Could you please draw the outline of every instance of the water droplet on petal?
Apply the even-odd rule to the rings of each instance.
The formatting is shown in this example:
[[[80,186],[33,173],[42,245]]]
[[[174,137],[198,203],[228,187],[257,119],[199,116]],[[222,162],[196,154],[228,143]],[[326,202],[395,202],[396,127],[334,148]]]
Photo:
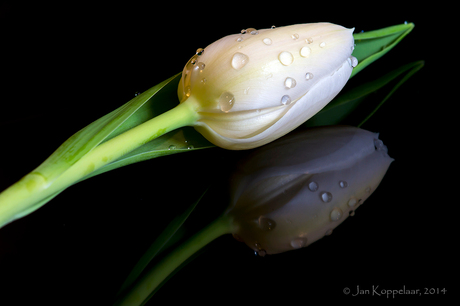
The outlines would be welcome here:
[[[332,194],[329,192],[322,192],[320,195],[321,200],[326,203],[331,201],[332,199]]]
[[[204,86],[206,84],[207,80],[208,79],[204,78],[202,80],[201,78],[201,82]]]
[[[246,34],[247,32],[247,30],[246,29],[242,29],[241,32],[241,34]]]
[[[290,99],[289,95],[284,95],[281,99],[281,104],[285,105],[289,105],[291,102],[291,97]]]
[[[327,45],[326,44],[325,42],[321,42],[319,46],[322,48],[323,48]]]
[[[191,93],[191,88],[190,86],[186,86],[185,89],[185,95],[186,97],[190,97]]]
[[[356,57],[352,56],[349,58],[350,62],[350,66],[354,68],[355,67],[358,65],[358,61]]]
[[[203,48],[198,48],[196,51],[196,55],[201,56],[203,54],[204,50]]]
[[[273,220],[269,218],[262,216],[261,215],[258,219],[258,223],[260,228],[263,230],[267,231],[272,230],[276,227],[276,222]]]
[[[297,40],[299,38],[299,34],[295,33],[291,35],[291,38],[295,40]]]
[[[317,190],[318,188],[318,184],[315,182],[313,181],[309,183],[308,186],[309,190],[313,192]]]
[[[313,78],[313,74],[311,72],[307,72],[305,76],[305,78],[307,81],[312,79]]]
[[[254,28],[248,28],[247,30],[246,28],[246,33],[250,33],[251,35],[255,35],[259,34],[258,30],[257,30]]]
[[[234,103],[235,100],[234,95],[229,92],[223,92],[220,97],[219,100],[219,104],[222,111],[227,112],[233,107]]]
[[[333,209],[330,214],[330,217],[332,221],[337,221],[342,217],[343,213],[341,209],[336,207],[336,208]]]
[[[275,29],[276,27],[277,26],[273,25],[272,24],[271,29]]]
[[[332,234],[333,230],[334,229],[328,229],[325,234],[325,236],[328,236]]]
[[[357,199],[353,197],[351,198],[350,198],[348,202],[348,206],[353,207],[358,203]]]
[[[353,210],[352,209],[349,213],[349,217],[350,215],[351,217],[355,215],[355,211]]]
[[[306,42],[309,44],[313,43],[313,38],[310,37],[306,39]]]
[[[288,51],[284,51],[279,54],[279,60],[283,65],[287,66],[291,64],[293,64],[292,63],[294,59],[293,55],[289,52]]]
[[[287,79],[286,77],[284,84],[287,89],[290,89],[295,87],[297,83],[296,83],[295,79],[288,77]]]
[[[248,62],[249,61],[249,57],[242,53],[238,52],[233,55],[231,64],[234,69],[239,70],[245,66]]]
[[[267,45],[271,45],[272,44],[272,40],[269,38],[264,38],[263,41],[263,43]]]
[[[369,194],[370,192],[371,194],[371,187],[367,187],[365,190],[365,192]]]
[[[238,37],[236,41],[238,42],[242,42],[243,41],[243,37],[241,36],[242,37]]]
[[[300,54],[303,57],[308,57],[310,55],[311,51],[312,50],[308,47],[303,47],[302,49],[301,47]]]
[[[305,237],[298,237],[293,239],[290,244],[294,249],[298,249],[306,246],[307,244],[307,238]]]
[[[345,181],[339,181],[339,186],[342,188],[346,188],[348,185],[349,184]]]

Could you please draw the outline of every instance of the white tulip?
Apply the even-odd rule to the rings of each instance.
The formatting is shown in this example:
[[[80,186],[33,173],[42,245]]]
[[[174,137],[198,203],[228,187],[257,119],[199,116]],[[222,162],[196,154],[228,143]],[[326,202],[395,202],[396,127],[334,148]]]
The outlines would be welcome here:
[[[240,164],[232,180],[232,202],[226,213],[235,223],[233,234],[261,255],[279,253],[307,246],[330,233],[365,201],[379,185],[393,159],[388,156],[386,148],[376,134],[355,127],[334,126],[317,128],[306,131],[296,132],[254,151],[249,157]]]
[[[357,59],[351,56],[354,47],[353,30],[329,23],[316,23],[295,25],[262,30],[248,29],[239,34],[230,35],[222,38],[203,49],[199,49],[184,68],[178,91],[180,102],[192,102],[199,114],[199,119],[193,126],[210,141],[218,146],[228,149],[249,149],[268,143],[290,132],[318,112],[338,94],[350,77],[353,67],[357,65]]]

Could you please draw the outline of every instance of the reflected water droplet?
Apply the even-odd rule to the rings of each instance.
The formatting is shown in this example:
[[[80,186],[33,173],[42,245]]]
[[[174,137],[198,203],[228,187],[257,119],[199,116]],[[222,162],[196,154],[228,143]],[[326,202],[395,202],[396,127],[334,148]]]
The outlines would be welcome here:
[[[231,64],[234,69],[239,70],[245,66],[248,62],[249,61],[249,57],[242,53],[238,52],[233,55]]]
[[[307,244],[307,238],[305,237],[298,237],[293,239],[290,244],[294,249],[298,249],[306,246]]]
[[[318,190],[318,184],[315,182],[313,181],[309,183],[308,186],[309,190],[313,192]]]
[[[294,59],[293,55],[289,52],[288,51],[284,51],[280,53],[278,59],[279,57],[279,61],[284,65],[286,66],[291,65]]]
[[[219,98],[219,104],[222,111],[227,112],[233,107],[235,99],[233,94],[229,92],[223,92]]]
[[[272,230],[276,227],[276,222],[273,220],[269,218],[262,216],[261,215],[258,219],[258,223],[260,228],[263,230],[267,231]]]
[[[325,192],[327,191],[323,192],[320,195],[321,200],[326,203],[331,201],[332,199],[332,194],[329,192]]]
[[[352,197],[353,198],[350,198],[348,202],[348,206],[353,207],[358,203],[358,200],[356,198]]]
[[[341,209],[336,207],[336,208],[333,209],[330,214],[330,219],[333,221],[337,221],[342,217],[343,213]]]

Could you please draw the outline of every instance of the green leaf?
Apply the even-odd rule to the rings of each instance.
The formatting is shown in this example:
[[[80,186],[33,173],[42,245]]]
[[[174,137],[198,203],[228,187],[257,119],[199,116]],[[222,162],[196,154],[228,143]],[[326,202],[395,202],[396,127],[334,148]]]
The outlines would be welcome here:
[[[170,245],[176,241],[180,239],[181,232],[179,230],[195,208],[202,198],[207,191],[206,189],[203,193],[198,200],[193,203],[186,211],[172,220],[164,230],[157,238],[137,263],[134,267],[121,287],[117,295],[118,296],[121,294],[131,286],[141,274],[148,265],[153,259]]]
[[[148,101],[166,85],[180,77],[180,73],[149,89],[143,93],[135,97],[124,105],[95,121],[79,131],[72,136],[66,141],[46,160],[34,171],[47,179],[47,183],[51,182],[99,144],[121,133],[134,126],[139,124],[140,119],[143,119],[148,116],[151,118],[163,112],[163,109],[148,108],[148,112],[143,105]],[[177,104],[177,98],[173,101],[166,101],[163,107],[169,106],[167,102]],[[104,95],[101,95],[100,99],[104,99]],[[131,118],[134,113],[136,113],[135,117]]]
[[[400,86],[416,72],[424,66],[424,61],[417,61],[400,67],[373,81],[367,82],[340,94],[331,102],[318,113],[306,122],[304,126],[308,127],[328,125],[345,124],[355,125],[359,127],[373,115],[378,109],[396,90]],[[365,101],[368,109],[373,109],[365,119],[361,118],[356,122],[349,118],[352,113]],[[402,78],[393,86],[387,88],[388,93],[383,100],[379,102],[375,99],[367,99],[371,93],[384,89],[395,80],[402,75]]]
[[[354,34],[355,48],[353,54],[358,60],[358,65],[353,70],[351,77],[355,75],[370,64],[377,60],[384,55],[401,41],[405,36],[411,32],[414,27],[414,23],[404,23],[406,24],[397,25],[377,30]]]

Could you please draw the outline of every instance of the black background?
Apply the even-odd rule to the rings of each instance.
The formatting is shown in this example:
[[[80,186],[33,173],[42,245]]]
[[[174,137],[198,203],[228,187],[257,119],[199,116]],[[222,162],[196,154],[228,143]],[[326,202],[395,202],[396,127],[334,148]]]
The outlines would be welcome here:
[[[454,215],[455,190],[448,187],[456,173],[454,161],[446,153],[454,149],[453,132],[446,124],[455,97],[449,95],[448,78],[440,69],[449,59],[439,53],[448,41],[439,38],[447,29],[433,22],[437,14],[432,9],[410,8],[386,4],[352,3],[284,3],[226,2],[209,4],[205,2],[167,3],[146,6],[133,4],[85,5],[67,3],[56,6],[9,1],[0,5],[2,69],[0,120],[0,191],[33,169],[74,132],[131,99],[136,91],[143,91],[180,71],[197,48],[206,46],[221,37],[249,27],[264,28],[301,23],[327,21],[366,31],[408,22],[415,22],[415,28],[403,41],[380,60],[367,68],[351,81],[356,84],[369,80],[409,62],[425,59],[425,67],[404,84],[363,128],[379,133],[395,161],[379,187],[360,209],[329,236],[304,249],[261,258],[229,235],[217,239],[201,255],[172,278],[151,300],[160,304],[198,302],[205,305],[245,301],[256,304],[269,304],[279,297],[286,303],[311,303],[318,298],[323,302],[387,299],[381,296],[343,294],[347,286],[354,294],[358,285],[363,289],[420,289],[422,296],[398,296],[394,299],[420,300],[428,298],[443,299],[455,292],[451,275],[458,266],[453,260],[453,231],[448,217]],[[49,305],[108,305],[132,266],[171,217],[192,199],[197,198],[210,181],[225,184],[225,174],[237,153],[214,149],[166,157],[134,165],[93,178],[70,188],[42,208],[0,230],[0,296],[5,305],[27,305],[32,302],[43,302]],[[225,195],[216,191],[209,194],[194,214],[191,223],[209,218],[208,208],[225,207]],[[426,289],[448,288],[446,294],[423,295]]]

